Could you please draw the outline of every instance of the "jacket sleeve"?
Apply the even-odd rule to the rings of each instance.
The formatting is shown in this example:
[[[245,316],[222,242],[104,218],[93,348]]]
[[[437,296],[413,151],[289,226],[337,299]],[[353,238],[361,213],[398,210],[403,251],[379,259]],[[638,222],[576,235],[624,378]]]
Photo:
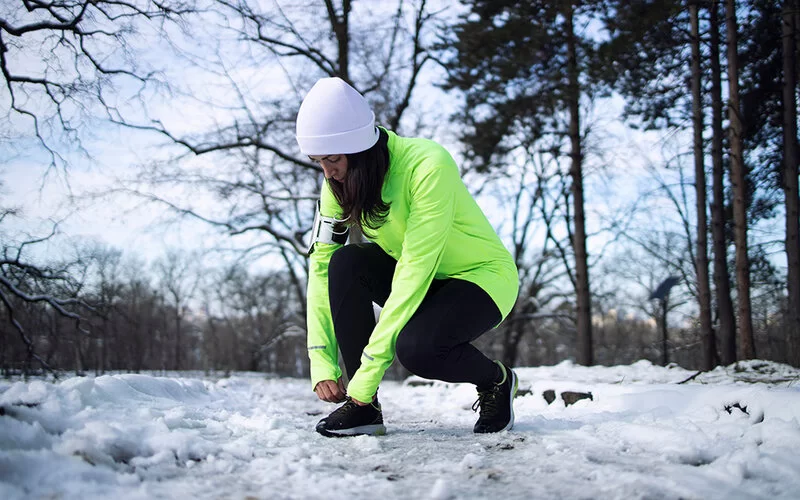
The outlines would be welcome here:
[[[456,187],[462,183],[455,163],[449,155],[443,155],[418,166],[411,180],[409,203],[409,213],[401,254],[396,267],[392,282],[391,292],[383,308],[378,322],[362,354],[361,365],[348,385],[348,395],[363,402],[371,401],[386,370],[393,361],[395,354],[395,345],[398,334],[411,318],[421,304],[438,269],[454,217]]]
[[[313,390],[317,383],[323,380],[338,380],[342,373],[338,363],[338,346],[335,335],[331,315],[328,290],[328,266],[331,256],[342,245],[316,242],[314,246],[314,250],[309,259],[309,264],[307,294],[307,345],[310,362],[310,376]],[[327,182],[323,182],[320,204],[320,213],[327,216],[341,217],[341,210],[329,188]]]

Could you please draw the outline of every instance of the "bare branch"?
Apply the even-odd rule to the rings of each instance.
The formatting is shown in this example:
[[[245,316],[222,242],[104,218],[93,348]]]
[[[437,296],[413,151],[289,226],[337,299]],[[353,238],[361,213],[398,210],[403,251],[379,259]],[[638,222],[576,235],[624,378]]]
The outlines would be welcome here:
[[[237,1],[217,0],[218,4],[227,7],[239,15],[244,21],[252,23],[257,35],[250,35],[246,32],[241,32],[241,36],[251,41],[266,45],[278,56],[292,57],[299,56],[304,57],[330,76],[337,75],[336,64],[332,61],[321,51],[308,43],[279,6],[277,7],[287,24],[287,32],[295,37],[299,43],[287,42],[269,35],[273,30],[266,27],[274,23],[270,18],[254,12],[250,5],[245,2]]]
[[[413,51],[411,59],[412,65],[410,78],[406,86],[404,94],[402,98],[395,108],[393,115],[389,121],[390,128],[394,129],[398,128],[401,117],[410,104],[412,93],[416,85],[418,76],[426,62],[431,59],[427,54],[422,45],[422,32],[426,22],[431,19],[431,15],[425,13],[426,1],[422,0],[420,3],[416,13],[414,31],[412,37],[413,47]]]
[[[24,301],[34,303],[41,302],[45,302],[63,316],[80,321],[81,317],[74,313],[67,310],[64,306],[73,305],[85,305],[80,299],[58,299],[48,295],[40,294],[32,295],[25,293],[0,274],[0,284],[6,287],[11,293]]]
[[[0,300],[6,308],[10,321],[19,334],[25,345],[28,357],[34,359],[39,362],[42,367],[57,378],[57,374],[53,368],[43,359],[36,353],[34,343],[26,333],[24,327],[19,322],[15,316],[14,309],[4,292],[0,288]]]
[[[234,236],[240,235],[254,231],[263,231],[271,235],[279,242],[283,242],[287,243],[297,252],[303,255],[307,255],[307,249],[303,241],[299,238],[298,234],[303,234],[296,232],[293,234],[282,232],[270,225],[266,224],[257,224],[241,226],[235,224],[233,220],[215,220],[205,216],[192,209],[187,208],[165,199],[154,194],[126,188],[114,190],[116,192],[131,194],[149,201],[163,205],[167,207],[172,211],[180,215],[185,216],[201,221],[214,227],[225,229],[229,235]]]
[[[163,84],[154,70],[141,70],[130,56],[137,23],[176,21],[182,16],[194,11],[189,2],[178,0],[172,2],[112,0],[57,0],[50,2],[26,0],[12,14],[18,22],[0,18],[0,68],[11,103],[9,113],[30,119],[33,135],[51,158],[51,167],[68,165],[65,159],[58,151],[59,135],[63,135],[80,151],[88,155],[81,145],[80,132],[86,120],[94,118],[98,107],[109,113],[110,109],[103,97],[103,92],[132,80],[144,86],[149,83]],[[32,58],[43,64],[31,65],[20,63]]]

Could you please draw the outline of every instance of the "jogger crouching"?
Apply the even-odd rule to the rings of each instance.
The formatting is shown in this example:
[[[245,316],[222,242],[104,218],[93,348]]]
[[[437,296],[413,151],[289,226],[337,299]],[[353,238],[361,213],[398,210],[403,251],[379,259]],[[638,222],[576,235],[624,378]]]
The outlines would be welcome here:
[[[363,97],[340,78],[324,78],[317,82],[301,104],[297,119],[297,139],[302,152],[321,165],[325,175],[311,247],[308,293],[308,340],[312,385],[320,400],[345,403],[318,424],[316,430],[327,436],[385,433],[377,391],[380,381],[395,356],[409,371],[422,377],[446,381],[472,383],[478,387],[480,414],[474,432],[495,432],[513,427],[513,398],[518,384],[513,370],[484,356],[471,342],[501,322],[513,306],[518,290],[518,278],[513,259],[464,185],[454,160],[444,148],[430,140],[401,137],[374,124],[374,115]],[[358,225],[372,243],[344,246],[347,228]],[[340,349],[350,383],[345,391],[337,358]],[[372,302],[382,305],[379,321],[375,321]]]

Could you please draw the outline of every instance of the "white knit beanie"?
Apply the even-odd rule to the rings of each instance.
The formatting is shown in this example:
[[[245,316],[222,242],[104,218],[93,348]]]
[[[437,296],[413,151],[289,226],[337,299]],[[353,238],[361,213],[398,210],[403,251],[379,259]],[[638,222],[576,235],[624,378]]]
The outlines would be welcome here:
[[[348,154],[364,151],[370,148],[378,141],[379,133],[375,125],[374,113],[362,95],[339,77],[320,79],[307,94],[300,107],[296,122],[296,137],[302,153],[308,155]]]

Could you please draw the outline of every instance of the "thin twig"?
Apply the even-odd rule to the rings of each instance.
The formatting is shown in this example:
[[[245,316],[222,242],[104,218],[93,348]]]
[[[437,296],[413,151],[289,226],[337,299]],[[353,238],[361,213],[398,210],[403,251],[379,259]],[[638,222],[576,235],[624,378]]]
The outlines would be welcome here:
[[[693,375],[682,381],[677,383],[678,384],[684,384],[694,379],[704,372],[702,371],[698,371]]]

